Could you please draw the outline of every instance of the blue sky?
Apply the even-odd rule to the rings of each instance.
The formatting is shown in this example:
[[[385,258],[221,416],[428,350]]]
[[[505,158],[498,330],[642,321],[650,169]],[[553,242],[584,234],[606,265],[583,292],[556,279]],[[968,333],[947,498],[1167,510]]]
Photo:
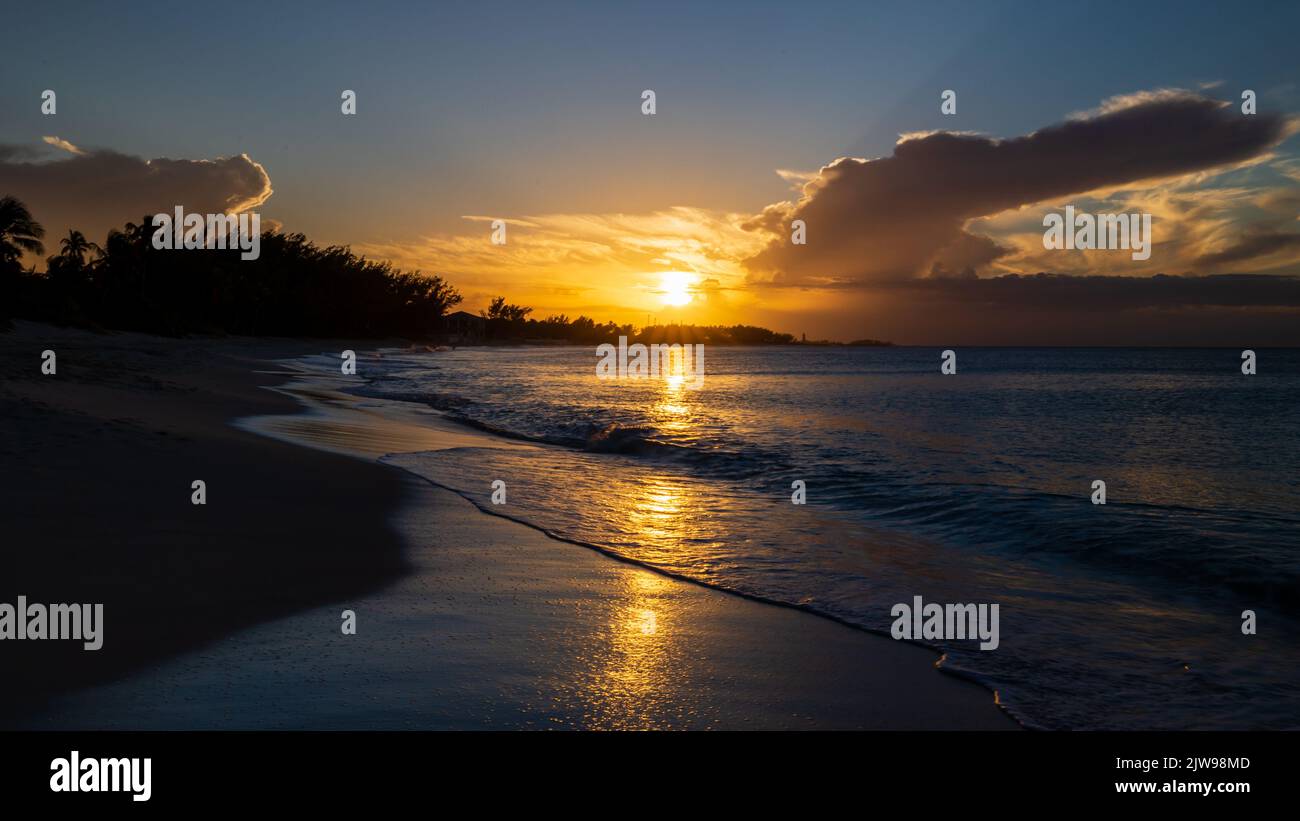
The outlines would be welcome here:
[[[1294,106],[1300,95],[1299,5],[1292,3],[1240,6],[1158,3],[1073,4],[1055,9],[1040,3],[695,3],[423,3],[244,3],[156,5],[129,17],[116,4],[32,4],[7,38],[0,88],[0,143],[32,143],[51,131],[78,145],[104,147],[142,156],[199,157],[247,153],[268,168],[277,189],[265,212],[309,233],[358,242],[373,234],[456,229],[460,214],[640,210],[677,205],[754,210],[784,194],[774,168],[814,169],[837,157],[887,155],[899,132],[952,126],[1006,136],[1027,132],[1118,93],[1214,81],[1267,93],[1272,102]],[[56,127],[40,114],[36,102],[44,87],[61,94]],[[344,87],[359,91],[359,117],[341,118],[337,98]],[[947,87],[959,91],[957,118],[939,115],[936,95]],[[639,93],[655,88],[660,110],[652,123],[639,117]],[[363,206],[363,217],[332,208],[345,201]]]

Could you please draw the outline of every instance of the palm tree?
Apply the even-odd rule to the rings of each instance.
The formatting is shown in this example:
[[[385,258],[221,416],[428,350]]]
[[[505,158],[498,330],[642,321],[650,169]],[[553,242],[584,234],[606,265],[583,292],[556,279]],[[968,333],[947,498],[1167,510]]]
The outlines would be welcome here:
[[[60,242],[62,256],[76,261],[78,268],[85,264],[85,256],[89,253],[102,254],[101,248],[94,243],[87,240],[83,233],[74,229],[69,231],[68,236]]]
[[[25,252],[39,255],[44,253],[44,247],[40,240],[44,235],[44,228],[33,219],[26,206],[14,197],[6,195],[0,198],[0,263],[8,267],[18,268],[20,259]]]

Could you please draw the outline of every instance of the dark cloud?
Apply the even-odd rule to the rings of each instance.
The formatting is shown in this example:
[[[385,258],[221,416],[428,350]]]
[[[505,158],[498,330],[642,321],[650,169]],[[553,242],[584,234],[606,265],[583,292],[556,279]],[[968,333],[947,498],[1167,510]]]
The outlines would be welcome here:
[[[774,237],[765,249],[745,262],[754,282],[781,285],[852,285],[938,273],[970,273],[1003,253],[992,240],[965,232],[966,221],[1021,206],[1124,184],[1173,176],[1249,160],[1269,150],[1292,132],[1293,124],[1284,117],[1269,114],[1243,115],[1232,105],[1186,92],[1156,92],[1115,99],[1101,109],[1021,137],[1004,140],[975,135],[942,132],[903,139],[890,157],[872,160],[842,158],[825,167],[804,188],[800,202],[775,204],[744,225],[746,229],[770,232]],[[791,220],[807,222],[807,245],[795,246],[789,242]]]
[[[973,235],[963,231],[955,239],[936,254],[930,269],[930,275],[936,277],[950,277],[975,278],[977,269],[1007,254],[1010,250],[1001,246],[994,240],[988,237]]]
[[[172,210],[179,204],[188,212],[202,213],[233,212],[256,208],[272,194],[270,177],[262,166],[245,155],[207,160],[165,159],[147,160],[108,150],[82,150],[64,140],[49,136],[45,141],[53,148],[41,153],[24,146],[0,145],[0,194],[10,194],[25,202],[34,217],[46,227],[48,237],[56,238],[75,227],[92,239],[102,239],[108,230],[148,214]],[[59,149],[52,159],[48,151]]]
[[[1300,346],[1300,278],[1259,274],[1240,275],[1123,277],[1077,276],[1043,273],[972,279],[923,278],[884,282],[839,291],[832,309],[817,314],[816,321],[839,339],[876,338],[907,344],[954,346],[985,345],[1185,345]],[[786,320],[782,327],[798,327],[798,320]]]
[[[1262,258],[1300,247],[1300,234],[1287,232],[1267,231],[1252,232],[1232,245],[1218,252],[1201,256],[1196,262],[1197,268],[1212,269]]]
[[[1014,310],[1101,313],[1175,307],[1280,308],[1300,309],[1300,277],[1257,275],[1170,276],[1161,274],[1149,277],[1079,276],[1040,273],[1035,275],[1010,275],[990,278],[945,280],[928,279],[882,284],[881,289],[906,293],[923,302],[957,303],[976,309],[983,307]]]

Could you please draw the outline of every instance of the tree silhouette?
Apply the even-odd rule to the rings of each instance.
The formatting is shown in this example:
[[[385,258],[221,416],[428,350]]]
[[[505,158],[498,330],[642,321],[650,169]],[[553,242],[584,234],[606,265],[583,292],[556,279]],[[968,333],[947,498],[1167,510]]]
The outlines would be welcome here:
[[[0,197],[0,265],[21,269],[20,261],[23,253],[44,254],[44,247],[40,240],[44,237],[45,232],[43,227],[35,221],[25,205],[12,196]]]
[[[489,337],[495,339],[504,339],[523,336],[526,328],[525,319],[533,309],[529,307],[521,306],[507,303],[504,295],[493,298],[486,310],[480,311],[480,315],[486,322],[486,329]]]
[[[14,273],[15,298],[7,300],[25,317],[69,324],[83,324],[171,335],[191,333],[233,333],[254,335],[434,338],[439,334],[445,311],[461,301],[461,295],[441,277],[397,270],[389,264],[369,261],[340,246],[318,247],[300,234],[262,233],[258,260],[242,260],[238,249],[187,249],[183,251],[154,249],[152,219],[149,215],[109,232],[102,249],[74,229],[60,243],[61,253],[48,259],[46,275]],[[29,250],[30,215],[15,201],[13,235]]]
[[[2,196],[0,200],[0,329],[9,327],[11,312],[15,310],[21,295],[21,260],[24,253],[43,254],[45,249],[41,241],[45,233],[43,227],[35,221],[25,205],[12,196]]]
[[[78,266],[84,266],[86,255],[90,253],[102,253],[100,248],[95,243],[89,242],[81,231],[70,229],[67,237],[60,241],[61,256],[71,261],[75,261]]]
[[[494,297],[486,311],[481,312],[481,316],[490,320],[499,320],[509,323],[515,323],[522,322],[533,309],[529,307],[525,307],[506,303],[505,296]]]

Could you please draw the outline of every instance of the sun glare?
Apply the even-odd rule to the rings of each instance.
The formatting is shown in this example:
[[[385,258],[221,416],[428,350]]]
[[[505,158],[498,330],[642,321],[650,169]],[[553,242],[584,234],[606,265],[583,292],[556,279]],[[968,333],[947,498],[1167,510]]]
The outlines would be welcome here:
[[[661,274],[660,298],[666,306],[682,306],[691,302],[693,298],[691,288],[695,278],[693,273],[678,271],[668,271]]]

